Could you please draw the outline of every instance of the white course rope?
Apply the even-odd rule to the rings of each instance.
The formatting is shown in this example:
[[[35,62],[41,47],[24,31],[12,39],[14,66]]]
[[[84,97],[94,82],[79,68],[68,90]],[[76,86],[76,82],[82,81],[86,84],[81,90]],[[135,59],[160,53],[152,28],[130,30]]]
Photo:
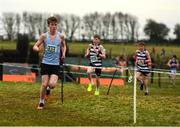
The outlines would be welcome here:
[[[92,68],[103,69],[101,70],[106,69],[118,69],[122,66],[112,67],[95,67],[82,65],[70,64],[64,64],[64,66],[74,67],[85,68]],[[155,73],[166,74],[170,74],[170,70],[162,69],[154,69],[149,71],[147,71],[151,73],[151,72]],[[125,70],[130,70],[134,71],[134,69],[132,68],[124,67]],[[176,75],[180,75],[180,72],[177,72]],[[162,71],[157,71],[159,70],[164,70]]]

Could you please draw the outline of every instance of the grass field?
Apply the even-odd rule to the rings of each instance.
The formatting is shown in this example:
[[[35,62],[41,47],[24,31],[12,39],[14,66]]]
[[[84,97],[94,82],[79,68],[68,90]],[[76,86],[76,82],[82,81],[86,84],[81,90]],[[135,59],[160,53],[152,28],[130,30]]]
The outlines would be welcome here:
[[[123,54],[130,55],[134,53],[135,53],[137,47],[136,44],[131,43],[127,44],[119,43],[102,43],[106,50],[108,56],[109,55],[111,50],[111,56],[118,56],[123,53]],[[149,44],[145,46],[147,48],[149,52],[151,52],[153,47],[156,48],[158,54],[162,53],[161,52],[162,47],[163,48],[166,50],[166,54],[168,57],[172,54],[170,53],[175,53],[179,59],[180,57],[180,45],[169,45],[161,44],[157,45],[153,44]],[[88,43],[84,43],[75,42],[71,43],[68,43],[69,51],[70,54],[77,55],[83,55],[85,51],[88,46]],[[6,41],[0,41],[0,49],[16,49],[16,42]],[[36,42],[31,42],[30,45],[32,45]]]
[[[16,49],[16,42],[12,41],[0,41],[0,48],[1,50],[6,49],[12,50]]]
[[[120,43],[104,43],[103,46],[105,47],[107,55],[108,53],[108,56],[111,50],[111,55],[114,56],[119,56],[120,54],[124,54],[129,55],[134,54],[137,48],[137,45],[133,43],[126,44]],[[163,48],[166,50],[166,54],[168,57],[172,54],[170,53],[175,53],[179,59],[180,57],[180,46],[174,45],[165,45],[161,44],[157,45],[153,44],[148,44],[147,43],[146,48],[150,53],[154,47],[159,55],[160,55],[162,47]],[[86,49],[88,47],[88,43],[84,43],[74,42],[75,43],[71,43],[67,44],[69,45],[69,52],[72,54],[79,54],[79,55],[83,54],[83,53]]]
[[[113,86],[110,91],[110,95],[106,95],[107,87],[101,87],[101,95],[97,97],[93,95],[93,92],[91,93],[86,92],[86,86],[82,85],[77,85],[70,83],[65,83],[64,90],[64,103],[62,104],[60,100],[60,85],[57,86],[53,91],[43,110],[37,110],[36,107],[39,100],[39,92],[40,84],[38,83],[33,84],[25,83],[18,83],[0,82],[0,125],[7,126],[7,125],[18,126],[54,126],[58,125],[89,126],[106,126],[104,125],[111,126],[128,125],[133,125],[133,84],[128,84],[122,87]],[[150,96],[144,96],[144,93],[137,88],[137,123],[134,125],[162,126],[171,125],[180,126],[180,79],[174,87],[167,81],[162,82],[162,86],[163,87],[159,88],[156,81],[150,87]]]

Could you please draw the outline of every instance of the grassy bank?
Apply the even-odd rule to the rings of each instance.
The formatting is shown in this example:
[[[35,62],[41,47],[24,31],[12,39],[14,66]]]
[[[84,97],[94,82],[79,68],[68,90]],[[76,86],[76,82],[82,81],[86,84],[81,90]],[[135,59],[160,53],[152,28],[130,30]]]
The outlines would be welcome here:
[[[136,44],[132,43],[127,44],[117,43],[102,43],[105,48],[108,55],[111,54],[113,56],[117,56],[121,54],[124,54],[129,55],[134,53],[137,47]],[[146,44],[147,51],[148,49],[150,53],[152,51],[152,47],[153,49],[154,47],[159,55],[161,53],[161,49],[164,48],[166,51],[166,55],[169,56],[173,53],[177,55],[178,58],[180,58],[180,46],[174,45],[158,44],[159,45],[152,44],[148,44],[147,46]],[[74,43],[68,43],[69,51],[70,54],[75,55],[80,55],[84,54],[85,51],[88,46],[88,43],[72,42]],[[0,41],[0,49],[16,49],[16,42],[6,41]],[[32,42],[30,44],[32,45],[36,42]]]

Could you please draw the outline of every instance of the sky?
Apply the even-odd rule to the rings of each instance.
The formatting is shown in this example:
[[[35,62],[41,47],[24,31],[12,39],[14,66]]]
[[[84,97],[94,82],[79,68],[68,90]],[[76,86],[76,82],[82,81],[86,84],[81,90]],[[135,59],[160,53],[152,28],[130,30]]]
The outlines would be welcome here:
[[[54,14],[52,13],[57,13],[62,14],[60,13],[75,14],[81,16],[85,15],[85,14],[94,12],[96,11],[102,13],[111,12],[109,13],[119,12],[131,14],[135,16],[137,16],[140,26],[140,32],[142,32],[147,19],[152,19],[158,22],[159,22],[163,23],[167,25],[167,27],[171,29],[170,34],[170,36],[173,36],[173,30],[176,23],[180,23],[180,0],[48,0],[0,0],[0,15],[4,12],[13,12],[22,13],[23,11],[36,12],[49,13]]]

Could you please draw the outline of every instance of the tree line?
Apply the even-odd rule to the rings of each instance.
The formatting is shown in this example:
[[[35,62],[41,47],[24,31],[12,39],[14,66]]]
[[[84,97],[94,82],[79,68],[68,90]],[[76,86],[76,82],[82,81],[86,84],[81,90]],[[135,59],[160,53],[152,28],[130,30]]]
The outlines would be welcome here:
[[[139,29],[140,25],[138,21],[138,17],[130,14],[120,12],[116,12],[112,14],[110,13],[101,13],[96,12],[92,13],[86,14],[82,17],[72,14],[53,14],[59,19],[58,30],[61,31],[65,31],[66,37],[69,41],[78,40],[90,40],[94,34],[99,34],[103,40],[110,40],[116,42],[134,42],[139,40]],[[47,31],[47,26],[46,19],[51,15],[47,13],[43,13],[23,12],[22,14],[10,12],[6,12],[1,14],[0,20],[2,24],[2,28],[5,33],[7,40],[17,40],[17,35],[22,34],[28,34],[29,40],[33,41],[42,33]],[[170,29],[163,23],[158,22],[152,19],[148,19],[144,27],[144,32],[148,39],[148,41],[167,41],[168,36]],[[180,41],[180,23],[176,23],[174,27],[173,31],[176,38],[172,41]]]

